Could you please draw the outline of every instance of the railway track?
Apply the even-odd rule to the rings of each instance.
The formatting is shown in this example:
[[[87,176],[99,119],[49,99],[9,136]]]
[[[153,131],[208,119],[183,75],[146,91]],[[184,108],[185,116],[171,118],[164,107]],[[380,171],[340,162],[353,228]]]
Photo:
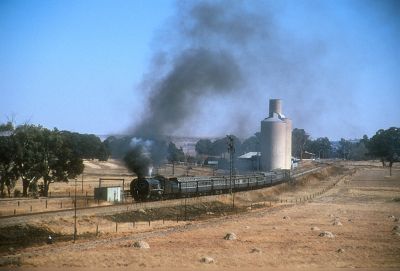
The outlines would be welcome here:
[[[178,206],[182,204],[182,197],[177,199],[172,199],[160,201],[140,202],[121,203],[112,205],[93,206],[76,208],[77,212],[77,217],[81,217],[94,214],[99,215],[106,215],[126,211],[133,211],[143,209]],[[35,219],[45,219],[60,216],[67,216],[74,217],[74,208],[68,208],[70,209],[57,210],[29,213],[25,213],[3,216],[0,217],[0,224],[3,226],[25,223]],[[291,178],[294,179],[316,172],[328,167],[328,165],[323,165],[315,168],[297,172],[291,175]],[[216,200],[220,196],[226,194],[220,194],[218,195],[212,195],[200,196],[204,200]],[[189,198],[185,198],[187,204],[190,204],[198,202],[199,197],[193,197]],[[280,181],[268,187],[269,187],[283,183]],[[260,187],[256,189],[267,188],[265,187]]]

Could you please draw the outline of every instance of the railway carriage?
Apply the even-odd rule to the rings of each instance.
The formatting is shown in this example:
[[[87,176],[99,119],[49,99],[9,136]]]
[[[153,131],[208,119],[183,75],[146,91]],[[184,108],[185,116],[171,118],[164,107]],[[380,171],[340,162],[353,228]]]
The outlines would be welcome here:
[[[168,199],[172,198],[189,197],[201,195],[206,195],[226,193],[231,191],[239,191],[271,186],[283,182],[287,179],[286,172],[282,171],[278,171],[276,172],[269,172],[250,175],[240,175],[232,176],[231,180],[229,176],[214,176],[178,177],[166,178],[160,175],[149,178],[140,178],[134,179],[131,183],[131,194],[135,201],[142,201]]]

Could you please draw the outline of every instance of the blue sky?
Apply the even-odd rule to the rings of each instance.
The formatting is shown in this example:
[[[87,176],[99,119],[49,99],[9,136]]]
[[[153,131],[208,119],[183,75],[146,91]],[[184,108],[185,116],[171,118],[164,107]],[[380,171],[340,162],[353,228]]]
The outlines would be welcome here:
[[[170,46],[162,43],[179,35],[171,22],[176,16],[179,5],[174,1],[39,1],[0,0],[0,121],[4,122],[13,117],[17,124],[28,122],[48,127],[75,131],[83,133],[112,134],[126,133],[130,127],[134,126],[146,112],[148,92],[142,89],[142,78],[151,78],[153,58],[158,51],[167,47],[169,51],[179,50],[179,46]],[[270,16],[279,32],[279,42],[293,45],[277,50],[288,56],[295,56],[292,65],[299,65],[288,74],[279,75],[279,69],[265,71],[266,75],[256,78],[236,95],[209,100],[201,98],[199,111],[181,129],[177,129],[178,135],[215,136],[238,132],[242,136],[248,136],[259,130],[260,122],[267,114],[268,98],[283,98],[283,111],[293,120],[294,127],[303,128],[314,137],[327,136],[331,139],[362,137],[363,133],[372,136],[379,128],[400,127],[400,1],[374,1],[360,0],[338,1],[272,1],[264,4],[266,18]],[[229,117],[239,108],[245,113],[238,116],[244,125],[235,125],[236,120]]]

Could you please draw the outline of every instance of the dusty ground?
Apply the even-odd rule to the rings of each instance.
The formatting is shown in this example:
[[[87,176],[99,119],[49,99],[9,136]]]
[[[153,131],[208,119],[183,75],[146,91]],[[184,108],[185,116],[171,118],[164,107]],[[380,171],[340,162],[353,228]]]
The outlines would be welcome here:
[[[52,245],[40,245],[17,249],[2,253],[3,263],[12,266],[16,264],[27,269],[36,268],[126,268],[132,270],[146,270],[150,269],[169,270],[178,268],[187,269],[264,269],[269,267],[290,269],[295,268],[357,267],[377,269],[388,268],[400,269],[400,232],[392,229],[400,223],[395,219],[400,217],[400,168],[394,168],[392,177],[387,177],[389,170],[362,165],[351,165],[352,170],[340,172],[326,172],[330,177],[325,174],[314,174],[303,180],[303,185],[267,189],[249,194],[243,193],[236,195],[236,205],[247,205],[251,202],[263,200],[263,204],[246,212],[191,222],[159,221],[149,226],[143,221],[130,230],[114,233],[105,232],[98,237],[82,237],[75,243],[60,240]],[[52,223],[42,221],[42,225],[55,229],[72,221],[64,218]],[[139,249],[131,246],[137,240],[145,240],[150,245],[150,249]],[[237,240],[224,240],[223,237],[230,232],[237,234]],[[213,257],[214,263],[209,264],[201,262],[202,257]],[[333,232],[334,238],[318,236],[323,231]],[[269,207],[268,200],[280,200]],[[105,223],[106,219],[96,217],[98,223]],[[347,178],[338,173],[350,174]],[[304,203],[305,197],[312,198]],[[320,229],[311,230],[312,226]],[[93,222],[89,218],[88,225]],[[343,225],[333,225],[339,222]]]

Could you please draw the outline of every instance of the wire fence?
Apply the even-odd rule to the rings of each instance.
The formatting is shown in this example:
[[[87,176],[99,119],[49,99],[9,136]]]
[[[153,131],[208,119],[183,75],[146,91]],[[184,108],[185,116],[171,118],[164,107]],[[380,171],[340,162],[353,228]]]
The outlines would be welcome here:
[[[51,211],[72,210],[75,206],[74,194],[70,192],[67,197],[60,197],[52,198],[50,193],[48,198],[34,199],[15,199],[2,202],[0,206],[0,217],[17,216],[27,214],[42,213]],[[233,207],[235,205],[234,198],[242,195],[250,191],[243,191],[230,194],[223,194],[182,198],[173,200],[136,203],[129,197],[123,197],[123,201],[119,205],[127,205],[127,210],[132,210],[154,208],[159,208],[167,206],[177,206],[198,204],[211,201],[232,202]],[[107,206],[115,205],[115,203],[104,201],[94,199],[94,196],[89,194],[87,190],[80,193],[77,192],[76,208],[85,208]],[[266,206],[270,206],[276,203],[300,203],[309,200],[322,193],[326,192],[328,186],[321,189],[321,192],[318,192],[304,195],[300,197],[285,197],[271,198],[270,200],[263,202],[259,202],[256,204],[262,204]],[[320,170],[319,168],[304,172],[299,173],[296,177]],[[283,183],[278,186],[284,187],[288,187],[289,183]],[[249,203],[248,207],[252,207],[255,203]],[[242,202],[241,205],[246,204]]]

